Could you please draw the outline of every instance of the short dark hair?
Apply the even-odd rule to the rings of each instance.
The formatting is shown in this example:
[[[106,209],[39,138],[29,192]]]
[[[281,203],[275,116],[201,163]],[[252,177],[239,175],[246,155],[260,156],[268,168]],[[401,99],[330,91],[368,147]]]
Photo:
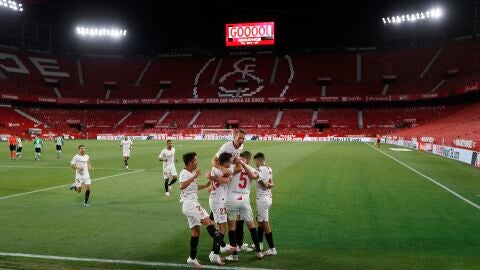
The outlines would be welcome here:
[[[232,154],[226,152],[219,154],[219,164],[222,164],[228,161],[232,158]]]
[[[81,144],[83,145],[79,145],[78,148],[79,150],[81,147],[85,147],[85,145]]]
[[[194,159],[197,155],[196,152],[188,152],[183,155],[183,160],[185,165],[187,165],[194,160]]]
[[[245,151],[241,153],[240,156],[244,158],[250,158],[252,156],[251,152],[247,151]]]
[[[235,135],[242,133],[242,134],[246,134],[246,132],[242,129],[238,129],[235,131]]]
[[[266,160],[265,159],[265,155],[261,152],[257,152],[259,153],[255,154],[254,159]]]
[[[168,143],[173,141],[169,139],[170,140],[165,141]]]

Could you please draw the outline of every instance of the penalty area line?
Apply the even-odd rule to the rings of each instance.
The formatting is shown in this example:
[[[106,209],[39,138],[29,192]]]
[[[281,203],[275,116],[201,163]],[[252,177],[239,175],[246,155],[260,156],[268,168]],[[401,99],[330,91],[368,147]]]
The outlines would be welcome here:
[[[442,184],[436,180],[420,172],[399,160],[394,157],[367,143],[366,143],[368,146],[381,153],[393,160],[412,171],[413,172],[419,175],[433,183],[452,194],[453,195],[458,198],[469,204],[479,210],[480,210],[480,205],[477,204],[473,202]]]
[[[63,261],[84,262],[90,262],[112,264],[122,264],[135,265],[150,266],[165,267],[186,268],[190,268],[191,266],[187,264],[183,264],[160,262],[147,261],[129,260],[123,260],[105,259],[93,258],[71,257],[58,256],[46,255],[30,254],[20,253],[10,253],[0,252],[0,256],[7,257],[16,257],[29,258],[42,259]],[[220,269],[243,270],[272,270],[274,269],[260,268],[238,267],[231,267],[207,265],[203,265],[202,269]]]
[[[47,188],[35,190],[27,192],[10,195],[2,197],[0,197],[0,200],[26,195],[51,190],[70,186],[73,184],[65,184],[63,185],[55,186]],[[144,170],[135,170],[137,171],[132,171],[103,177],[92,179],[92,182],[94,182],[108,179],[113,178],[119,176],[131,174],[146,171]]]

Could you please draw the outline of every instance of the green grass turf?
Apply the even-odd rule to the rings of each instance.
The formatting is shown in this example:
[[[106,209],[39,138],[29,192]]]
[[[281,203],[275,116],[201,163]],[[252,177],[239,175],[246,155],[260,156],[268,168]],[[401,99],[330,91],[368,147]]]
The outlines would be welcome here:
[[[480,211],[363,143],[315,143],[247,142],[245,149],[264,152],[274,172],[275,183],[271,221],[278,256],[256,261],[251,254],[240,254],[241,262],[227,265],[234,266],[291,269],[480,269]],[[184,263],[188,255],[190,233],[178,199],[180,193],[176,184],[171,198],[164,196],[160,162],[155,160],[163,146],[163,142],[143,141],[135,144],[130,163],[131,170],[142,169],[146,171],[114,177],[93,183],[90,208],[81,207],[83,196],[70,191],[66,187],[0,200],[0,252],[12,252],[64,256]],[[14,162],[8,159],[8,144],[0,143],[0,197],[72,183],[73,171],[67,167],[79,143],[85,143],[95,169],[92,179],[124,173],[118,142],[92,141],[67,141],[61,161],[56,159],[53,143],[47,143],[41,161],[33,162],[33,146],[28,141],[24,145],[24,157]],[[480,203],[480,170],[458,162],[419,152],[393,152],[385,145],[382,150],[445,185],[473,202]],[[8,257],[0,257],[0,268],[27,269],[148,269],[152,267],[70,262]],[[198,153],[202,172],[210,169],[209,160],[223,142],[201,142],[179,141],[175,143],[178,160],[184,152],[194,151]],[[200,260],[207,263],[211,239],[203,228],[198,252]],[[201,204],[208,209],[207,191],[200,191]],[[176,167],[179,173],[183,166],[179,162]],[[55,169],[33,167],[65,167]],[[251,242],[247,231],[245,239]],[[8,166],[26,166],[21,168]]]

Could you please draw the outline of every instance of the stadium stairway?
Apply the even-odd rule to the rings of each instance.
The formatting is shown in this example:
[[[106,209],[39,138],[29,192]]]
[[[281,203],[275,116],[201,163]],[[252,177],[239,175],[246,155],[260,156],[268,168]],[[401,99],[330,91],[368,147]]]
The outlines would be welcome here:
[[[21,110],[17,108],[15,108],[14,111],[26,118],[32,121],[37,124],[43,124],[43,122],[32,116]]]

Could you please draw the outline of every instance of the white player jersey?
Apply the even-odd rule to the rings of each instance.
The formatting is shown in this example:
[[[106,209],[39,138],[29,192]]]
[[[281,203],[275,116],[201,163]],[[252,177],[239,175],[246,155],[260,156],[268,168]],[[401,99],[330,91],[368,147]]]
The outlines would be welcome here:
[[[264,190],[264,188],[258,183],[259,181],[263,181],[264,183],[268,183],[272,184],[273,183],[272,170],[270,167],[265,166],[261,166],[258,168],[259,176],[259,177],[256,186],[257,200],[270,199],[272,198],[272,195],[271,188]]]
[[[80,178],[85,177],[89,178],[90,177],[88,167],[89,156],[85,154],[86,155],[82,155],[78,154],[74,156],[70,163],[71,165],[75,165],[77,168],[84,168],[80,170],[78,169],[76,171],[76,178]]]
[[[122,150],[124,151],[128,151],[130,150],[132,145],[133,145],[133,143],[129,138],[127,141],[123,140],[121,140],[120,145],[122,146]]]
[[[165,158],[167,159],[166,163],[164,160],[163,163],[163,168],[175,167],[174,166],[175,158],[175,148],[171,147],[173,148],[170,150],[166,149],[168,148],[163,149],[159,155],[159,158],[165,159]]]
[[[232,180],[229,185],[228,188],[227,201],[250,202],[251,179],[244,168],[240,173],[233,175]],[[247,165],[250,171],[254,173],[257,170]]]
[[[181,189],[180,199],[181,197],[180,202],[191,201],[197,201],[198,199],[198,185],[195,179],[189,186],[182,190]],[[185,181],[194,176],[194,174],[185,169],[183,169],[180,174],[179,177],[179,182],[181,183]]]
[[[220,155],[221,154],[225,152],[232,154],[232,159],[239,157],[241,152],[242,152],[244,146],[243,144],[238,148],[239,149],[235,148],[233,140],[222,145],[216,154],[217,159]]]
[[[210,198],[213,202],[222,203],[226,203],[228,188],[229,185],[225,183],[221,183],[214,181],[212,181],[212,186],[213,190],[210,194]],[[222,171],[214,167],[213,167],[211,171],[211,176],[222,177],[224,176]],[[229,169],[230,173],[233,174],[234,169],[234,165],[232,165]]]
[[[24,147],[22,146],[22,142],[21,138],[17,137],[16,139],[17,147]]]

